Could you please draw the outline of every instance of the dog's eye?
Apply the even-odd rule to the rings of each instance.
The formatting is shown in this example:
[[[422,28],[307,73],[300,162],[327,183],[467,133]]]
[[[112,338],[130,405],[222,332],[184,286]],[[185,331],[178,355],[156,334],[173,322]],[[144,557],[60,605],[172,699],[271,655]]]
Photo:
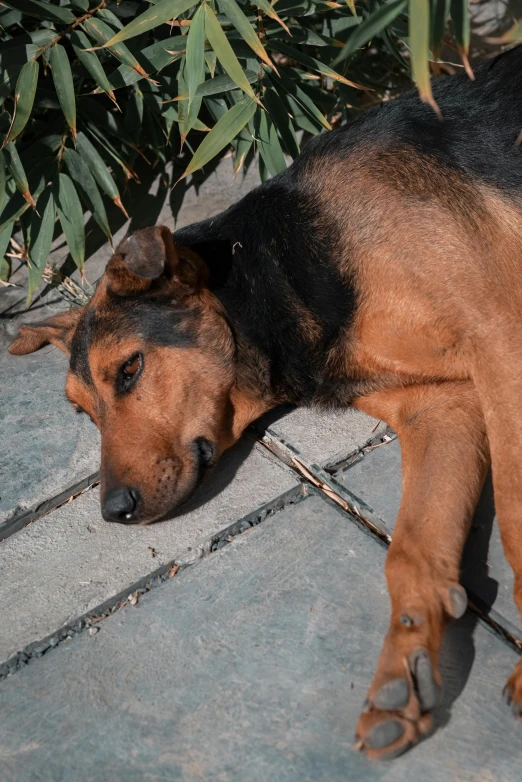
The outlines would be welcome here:
[[[123,365],[122,370],[123,374],[127,376],[131,376],[136,374],[139,370],[141,366],[141,356],[142,355],[138,354]]]
[[[129,390],[134,384],[141,372],[143,365],[143,356],[141,353],[137,353],[124,363],[121,367],[118,374],[118,390],[123,393]]]

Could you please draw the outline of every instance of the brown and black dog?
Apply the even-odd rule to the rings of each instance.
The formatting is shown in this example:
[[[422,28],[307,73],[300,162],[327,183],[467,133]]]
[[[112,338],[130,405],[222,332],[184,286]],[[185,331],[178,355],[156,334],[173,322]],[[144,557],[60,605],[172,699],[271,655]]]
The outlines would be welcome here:
[[[475,83],[462,76],[440,79],[433,86],[442,121],[412,93],[366,113],[359,121],[313,140],[291,167],[215,218],[171,234],[165,227],[143,229],[125,240],[111,259],[89,305],[21,329],[10,349],[13,354],[31,353],[50,341],[71,355],[66,391],[72,404],[88,413],[102,432],[101,503],[106,520],[143,524],[169,516],[193,491],[204,474],[257,416],[281,403],[335,407],[353,406],[388,422],[399,434],[403,459],[403,498],[386,568],[392,606],[391,625],[357,730],[358,744],[373,758],[395,757],[429,731],[440,685],[438,657],[447,616],[460,617],[466,609],[466,595],[458,580],[461,553],[491,457],[497,511],[505,552],[515,574],[515,600],[522,611],[522,427],[516,425],[522,404],[522,150],[515,143],[522,127],[522,47],[477,68]],[[522,709],[522,662],[506,684],[505,695],[517,715]]]

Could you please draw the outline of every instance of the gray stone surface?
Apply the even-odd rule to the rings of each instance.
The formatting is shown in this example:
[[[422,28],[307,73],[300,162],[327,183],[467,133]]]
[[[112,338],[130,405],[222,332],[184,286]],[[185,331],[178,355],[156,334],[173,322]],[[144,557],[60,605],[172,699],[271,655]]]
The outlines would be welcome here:
[[[291,444],[308,464],[328,465],[343,460],[357,451],[386,428],[385,424],[354,409],[349,409],[345,411],[329,412],[306,408],[299,408],[285,413],[269,424],[270,430],[285,442]]]
[[[492,607],[518,630],[518,635],[522,639],[522,627],[519,614],[513,600],[513,574],[504,554],[495,515],[491,477],[488,476],[473,522],[463,559],[461,580],[464,585],[478,596],[486,608]],[[366,502],[390,528],[394,528],[399,508],[401,495],[401,454],[398,439],[367,453],[349,469],[337,473],[335,477],[347,488]],[[440,502],[445,503],[442,495]]]
[[[240,518],[298,484],[293,475],[251,439],[246,438],[228,453],[217,470],[202,487],[186,510],[174,519],[149,526],[127,526],[105,522],[100,515],[98,489],[91,490],[5,540],[0,547],[0,570],[4,576],[0,579],[0,661],[4,661],[29,644],[47,637],[65,624],[98,606],[173,559],[191,561],[201,556],[199,546],[207,539]]]
[[[37,353],[22,358],[9,355],[4,348],[0,356],[0,372],[2,377],[0,401],[0,425],[2,444],[0,451],[0,535],[3,521],[21,516],[27,511],[75,484],[98,470],[99,456],[99,433],[86,416],[78,416],[65,398],[64,389],[67,359],[60,351],[50,346]]]
[[[2,722],[0,749],[3,782],[78,782],[133,781],[314,782],[512,782],[520,776],[522,729],[501,701],[500,690],[518,656],[468,615],[450,628],[442,657],[446,698],[436,714],[437,732],[423,744],[390,765],[374,766],[352,749],[352,736],[386,629],[388,605],[383,574],[384,549],[323,500],[312,497],[276,515],[203,562],[187,570],[102,623],[96,635],[83,634],[53,650],[1,684]]]

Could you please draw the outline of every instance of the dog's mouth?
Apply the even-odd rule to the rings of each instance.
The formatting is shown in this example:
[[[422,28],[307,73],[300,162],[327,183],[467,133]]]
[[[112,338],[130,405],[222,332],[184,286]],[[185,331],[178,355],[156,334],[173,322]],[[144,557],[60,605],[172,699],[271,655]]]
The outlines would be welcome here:
[[[197,437],[192,444],[192,450],[194,455],[196,471],[196,477],[193,491],[196,490],[201,483],[214,466],[217,453],[217,445],[204,437]]]

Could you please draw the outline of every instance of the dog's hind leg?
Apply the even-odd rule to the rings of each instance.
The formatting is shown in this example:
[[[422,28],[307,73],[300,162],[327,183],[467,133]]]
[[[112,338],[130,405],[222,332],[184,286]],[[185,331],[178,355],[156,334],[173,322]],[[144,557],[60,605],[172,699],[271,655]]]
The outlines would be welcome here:
[[[463,548],[489,463],[489,455],[484,421],[475,389],[469,382],[446,382],[435,385],[422,385],[373,393],[356,401],[357,408],[388,421],[398,434],[402,449],[403,495],[395,531],[386,562],[386,573],[391,601],[391,621],[377,669],[356,732],[356,744],[373,759],[388,759],[401,754],[432,728],[432,709],[437,702],[441,681],[437,663],[447,616],[460,617],[466,609],[466,595],[459,583],[459,568]]]
[[[522,617],[522,431],[520,425],[520,418],[522,407],[522,329],[519,324],[504,320],[491,326],[478,342],[474,379],[484,413],[491,453],[495,506],[501,538],[505,554],[514,574],[514,600]],[[522,717],[522,659],[505,685],[503,694],[515,717]]]

